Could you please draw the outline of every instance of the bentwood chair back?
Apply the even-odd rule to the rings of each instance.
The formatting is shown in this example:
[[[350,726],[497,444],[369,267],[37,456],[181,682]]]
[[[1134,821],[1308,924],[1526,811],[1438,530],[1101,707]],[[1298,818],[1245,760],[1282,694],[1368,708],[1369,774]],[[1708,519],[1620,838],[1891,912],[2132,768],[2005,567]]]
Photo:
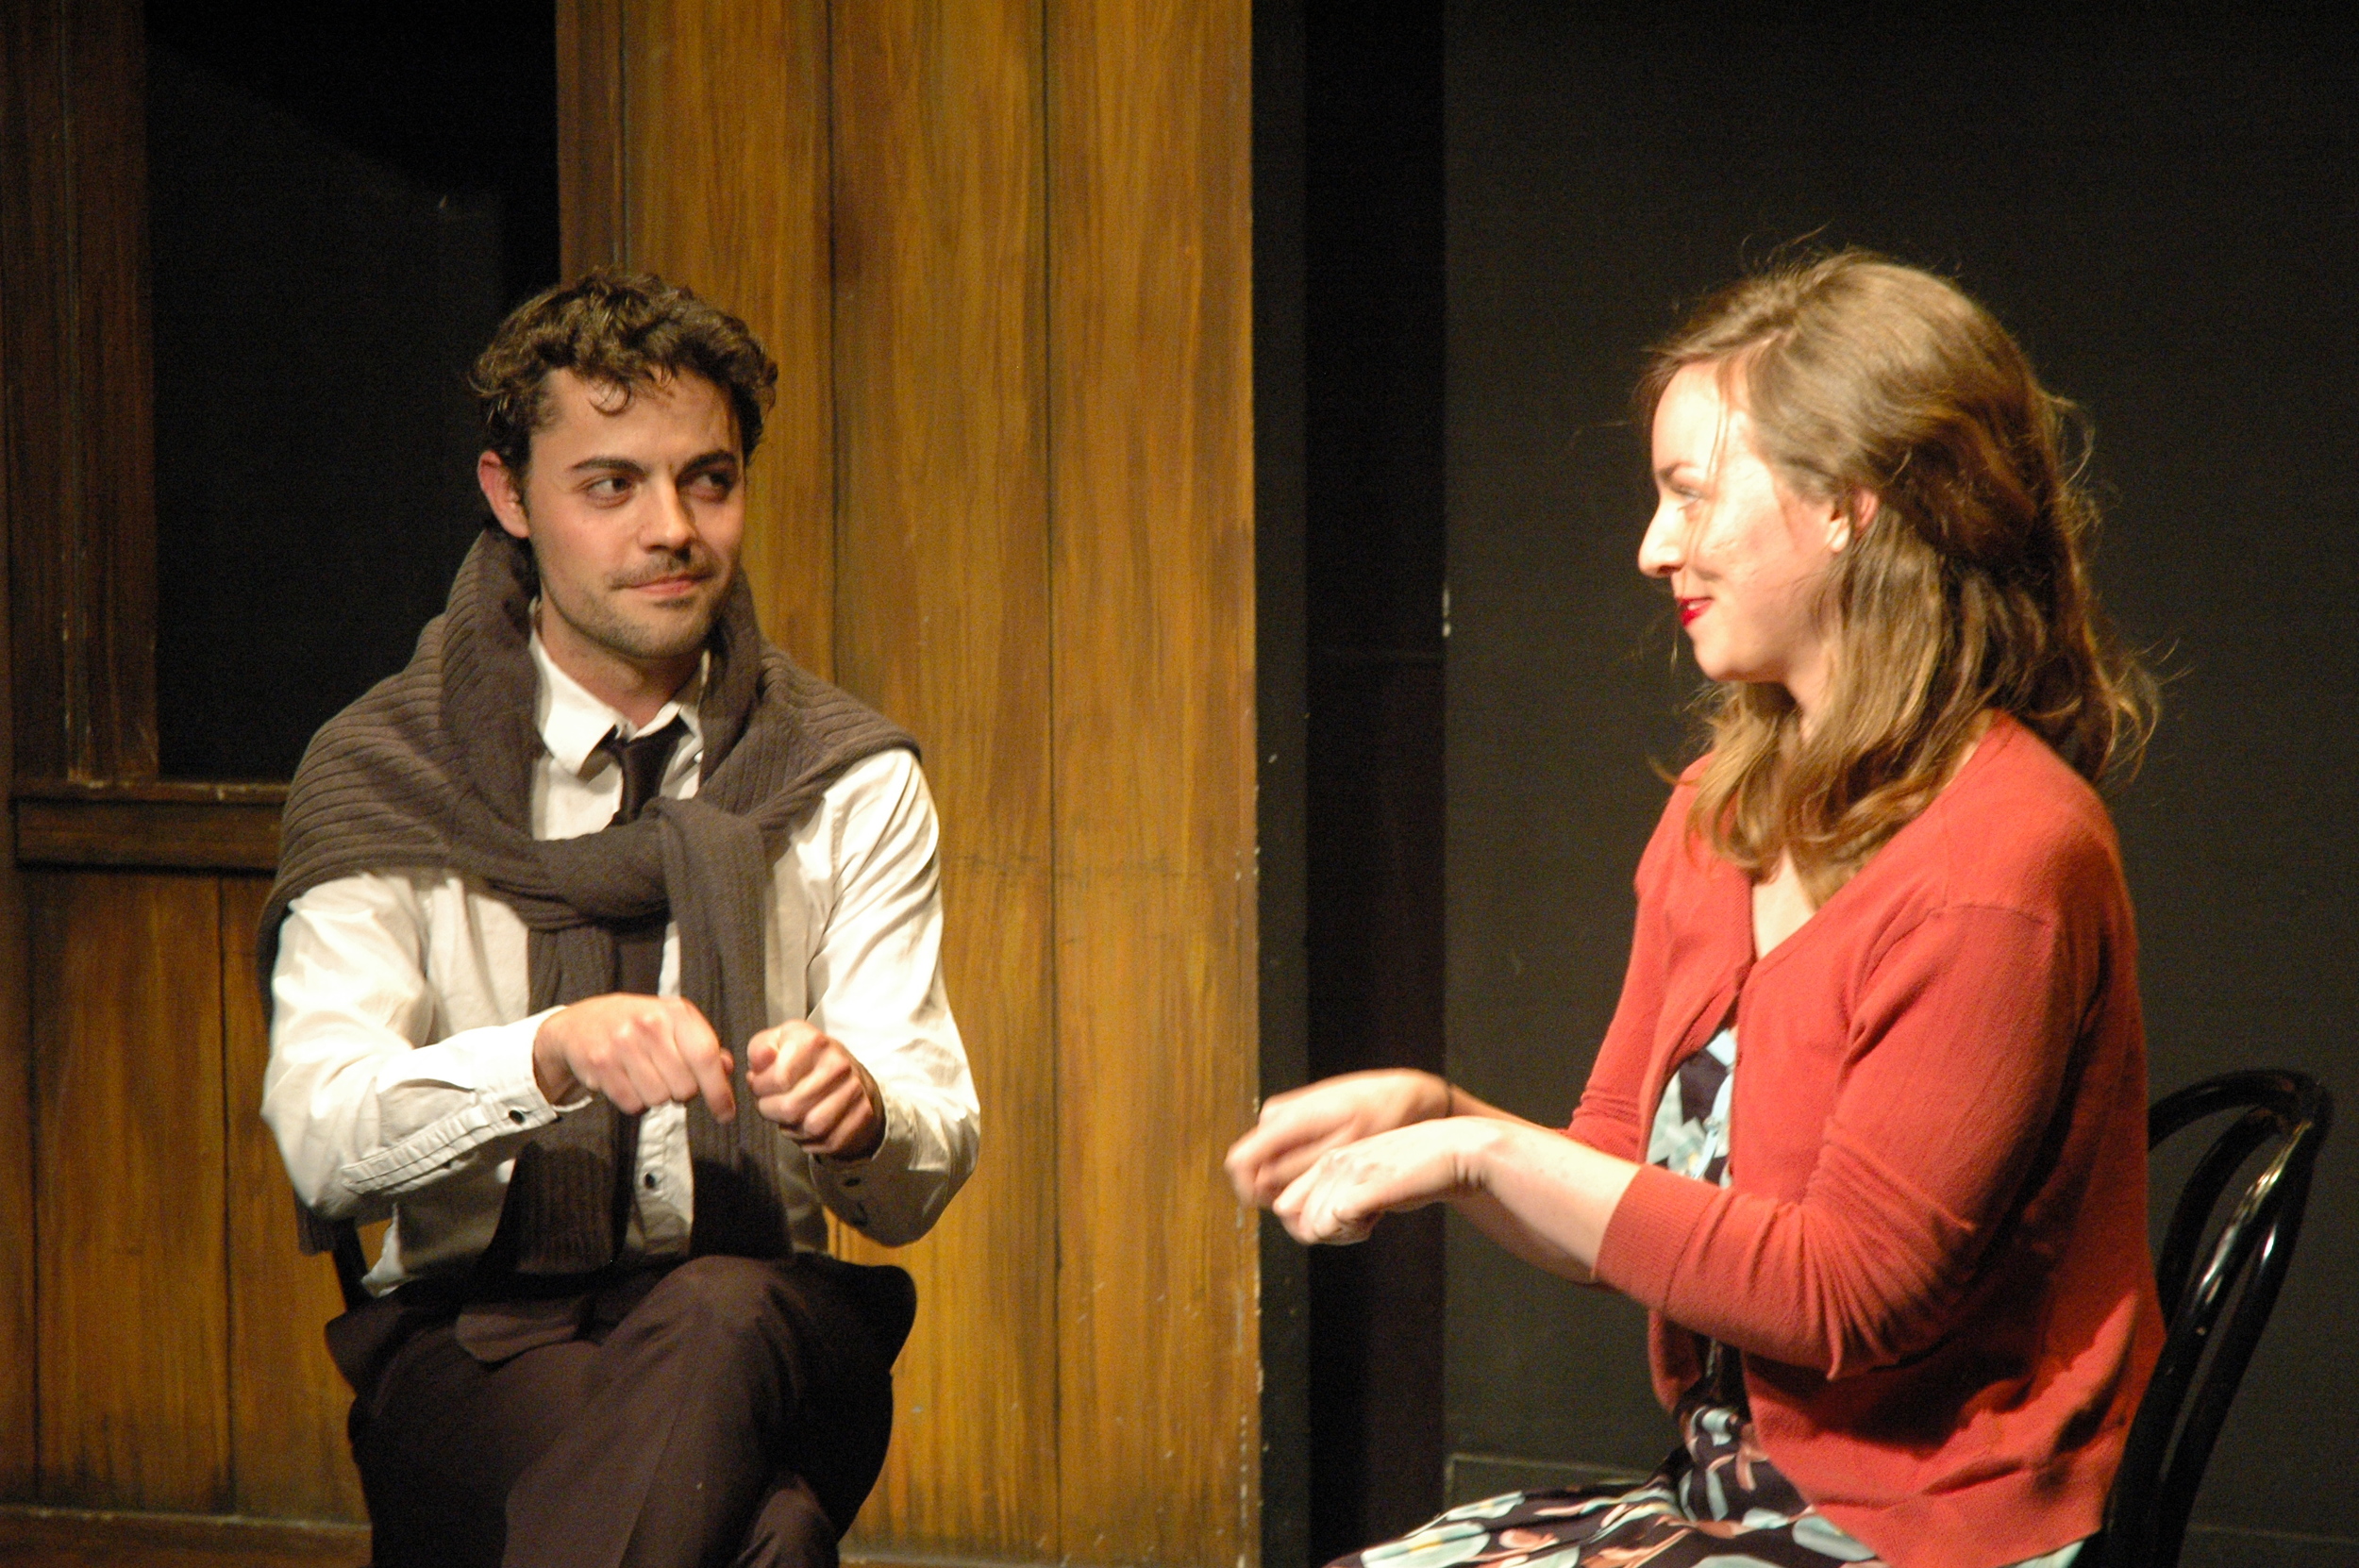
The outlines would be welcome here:
[[[2155,1270],[2168,1333],[2151,1382],[2141,1402],[2109,1500],[2104,1531],[2076,1568],[2176,1568],[2193,1503],[2215,1442],[2290,1265],[2318,1152],[2332,1126],[2332,1097],[2323,1086],[2299,1073],[2253,1069],[2222,1075],[2176,1091],[2149,1110],[2150,1150],[2197,1122],[2236,1112],[2197,1161],[2174,1206]],[[2253,1173],[2239,1186],[2234,1178],[2248,1167]]]

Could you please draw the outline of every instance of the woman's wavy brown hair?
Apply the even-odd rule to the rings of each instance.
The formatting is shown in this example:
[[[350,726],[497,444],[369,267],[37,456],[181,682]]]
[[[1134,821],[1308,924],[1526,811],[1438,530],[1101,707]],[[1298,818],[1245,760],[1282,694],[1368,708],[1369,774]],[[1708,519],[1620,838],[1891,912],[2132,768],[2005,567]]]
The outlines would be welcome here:
[[[1832,631],[1832,673],[1823,709],[1806,736],[1786,691],[1772,684],[1724,682],[1709,701],[1710,753],[1690,821],[1724,858],[1763,877],[1789,852],[1813,903],[1821,903],[1935,795],[1992,709],[2014,715],[2090,780],[2134,765],[2153,725],[2155,683],[2112,636],[2089,581],[2086,559],[2098,514],[2065,447],[2075,409],[2040,387],[2022,350],[1987,311],[1945,279],[1865,253],[1848,251],[1767,270],[1715,295],[1653,354],[1638,392],[1645,428],[1672,376],[1690,364],[1720,366],[1727,396],[1748,413],[1757,452],[1791,492],[1852,510],[1856,526],[1827,575],[1822,609]],[[1873,495],[1876,509],[1863,527],[1854,498]]]

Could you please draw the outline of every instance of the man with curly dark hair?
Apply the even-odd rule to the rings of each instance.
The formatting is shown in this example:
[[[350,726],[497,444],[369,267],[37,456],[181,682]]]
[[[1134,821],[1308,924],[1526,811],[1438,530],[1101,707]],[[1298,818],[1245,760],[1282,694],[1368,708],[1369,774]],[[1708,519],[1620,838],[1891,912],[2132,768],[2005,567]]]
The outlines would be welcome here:
[[[828,1258],[826,1213],[887,1244],[923,1235],[973,1168],[979,1126],[974,1090],[940,976],[935,820],[909,736],[763,642],[738,565],[746,476],[777,372],[743,323],[654,276],[599,273],[530,300],[506,321],[472,375],[486,431],[477,475],[493,515],[409,665],[321,729],[292,786],[259,959],[274,1022],[263,1109],[308,1213],[318,1222],[390,1221],[361,1304],[328,1326],[330,1347],[356,1393],[350,1430],[375,1527],[376,1564],[827,1563],[880,1467],[891,1419],[889,1369],[915,1306],[907,1275]]]

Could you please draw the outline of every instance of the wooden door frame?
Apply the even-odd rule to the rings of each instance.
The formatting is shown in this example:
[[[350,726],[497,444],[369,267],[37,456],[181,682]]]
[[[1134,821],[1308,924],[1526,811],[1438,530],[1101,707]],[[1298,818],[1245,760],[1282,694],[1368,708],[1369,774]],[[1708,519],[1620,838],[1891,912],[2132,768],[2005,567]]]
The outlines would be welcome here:
[[[8,523],[10,863],[265,871],[274,865],[280,785],[163,780],[158,778],[153,371],[145,221],[144,37],[137,0],[42,0],[9,8],[0,30],[0,413],[6,451],[0,503]]]

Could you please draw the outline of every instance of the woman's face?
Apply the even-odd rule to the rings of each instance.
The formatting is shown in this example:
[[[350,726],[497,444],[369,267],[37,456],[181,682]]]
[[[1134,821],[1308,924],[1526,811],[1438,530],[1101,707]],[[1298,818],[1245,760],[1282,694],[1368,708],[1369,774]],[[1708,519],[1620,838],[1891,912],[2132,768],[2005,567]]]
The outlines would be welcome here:
[[[1715,681],[1773,682],[1785,688],[1806,718],[1813,714],[1829,683],[1832,637],[1817,607],[1823,577],[1850,538],[1850,521],[1831,503],[1812,501],[1790,492],[1755,451],[1748,414],[1723,397],[1715,364],[1684,366],[1669,382],[1655,413],[1652,436],[1653,471],[1659,500],[1639,551],[1640,571],[1667,581],[1702,673]]]

